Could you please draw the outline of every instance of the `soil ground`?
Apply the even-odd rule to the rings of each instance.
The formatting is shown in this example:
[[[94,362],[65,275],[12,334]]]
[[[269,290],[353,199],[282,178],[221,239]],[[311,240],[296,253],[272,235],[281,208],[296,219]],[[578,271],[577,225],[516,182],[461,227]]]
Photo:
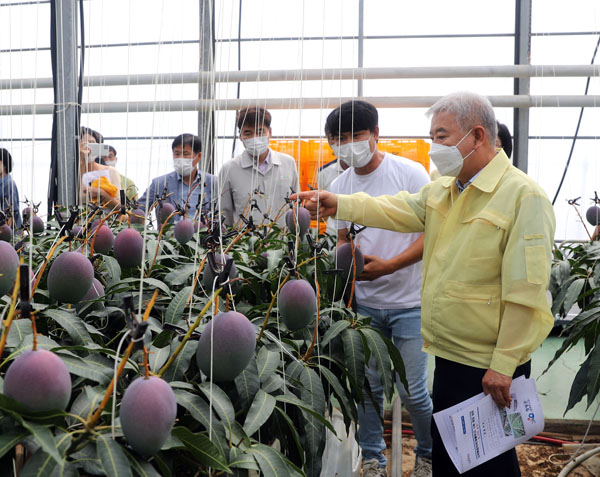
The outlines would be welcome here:
[[[553,446],[533,444],[524,444],[517,447],[517,452],[523,477],[548,477],[557,476],[571,457],[569,453],[559,446]],[[414,463],[414,455],[413,450],[416,444],[416,440],[411,437],[403,436],[403,453],[402,470],[403,477],[410,477]],[[583,467],[579,466],[569,474],[569,477],[596,477],[600,474],[590,472]],[[388,451],[388,462],[392,461]],[[391,475],[390,470],[388,465],[388,475]]]

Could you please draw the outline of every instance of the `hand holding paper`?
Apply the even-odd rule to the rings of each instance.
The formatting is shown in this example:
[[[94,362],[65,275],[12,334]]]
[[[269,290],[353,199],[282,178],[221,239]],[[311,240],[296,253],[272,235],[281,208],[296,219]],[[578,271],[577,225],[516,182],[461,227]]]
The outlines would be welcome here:
[[[526,441],[544,429],[544,417],[534,380],[521,377],[514,380],[510,389],[511,407],[500,408],[496,405],[491,396],[481,393],[448,409],[435,413],[433,417],[438,428],[448,454],[460,473],[471,469]]]

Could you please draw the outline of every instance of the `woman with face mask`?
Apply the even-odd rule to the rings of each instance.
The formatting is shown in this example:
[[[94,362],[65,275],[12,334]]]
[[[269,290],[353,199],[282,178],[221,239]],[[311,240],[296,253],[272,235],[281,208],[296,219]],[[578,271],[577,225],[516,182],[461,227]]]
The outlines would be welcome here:
[[[80,192],[82,205],[88,202],[96,202],[101,204],[106,210],[113,210],[121,206],[119,192],[121,186],[120,179],[120,175],[116,169],[96,162],[99,154],[95,145],[97,144],[96,137],[90,129],[86,128],[82,128],[80,138],[80,160],[79,169],[81,177],[81,187]]]

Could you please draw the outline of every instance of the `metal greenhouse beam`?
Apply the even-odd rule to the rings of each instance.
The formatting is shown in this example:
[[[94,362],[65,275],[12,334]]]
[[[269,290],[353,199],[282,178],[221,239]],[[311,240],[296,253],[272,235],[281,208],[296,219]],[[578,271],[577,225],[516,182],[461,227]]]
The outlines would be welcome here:
[[[203,111],[207,110],[218,111],[237,110],[252,105],[259,105],[268,109],[324,109],[333,108],[346,101],[358,98],[354,97],[331,97],[325,98],[315,97],[313,98],[264,98],[242,99],[192,100],[117,102],[89,103],[83,105],[81,110],[85,113],[127,113],[131,114],[149,112],[160,112]],[[487,96],[494,107],[533,108],[542,107],[600,107],[600,95],[517,95],[505,95],[501,96]],[[361,98],[379,108],[428,108],[441,96],[400,96],[398,97],[367,97]],[[0,115],[14,115],[51,114],[53,110],[53,104],[28,104],[22,105],[0,105]]]
[[[213,79],[215,83],[222,83],[284,81],[317,81],[370,79],[469,78],[515,78],[538,77],[552,78],[557,77],[600,77],[600,65],[591,65],[517,65],[410,67],[299,69],[293,70],[261,70],[169,73],[153,74],[121,75],[91,76],[85,78],[86,87],[111,86],[169,84],[190,84]],[[0,79],[0,89],[19,89],[52,88],[52,78],[14,78],[12,79]]]

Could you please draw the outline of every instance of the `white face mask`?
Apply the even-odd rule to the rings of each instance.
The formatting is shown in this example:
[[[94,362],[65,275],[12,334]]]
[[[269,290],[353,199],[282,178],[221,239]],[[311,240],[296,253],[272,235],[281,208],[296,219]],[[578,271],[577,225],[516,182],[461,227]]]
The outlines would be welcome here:
[[[174,158],[173,161],[175,173],[176,172],[183,177],[187,177],[191,175],[194,169],[193,158]]]
[[[436,143],[432,143],[429,153],[431,159],[442,176],[449,176],[456,177],[462,169],[465,158],[466,160],[474,151],[474,149],[468,154],[464,158],[457,146],[461,144],[464,140],[472,132],[472,128],[455,146],[448,146]]]
[[[269,136],[257,136],[242,140],[243,143],[246,150],[250,156],[255,157],[260,156],[267,151],[269,142]]]
[[[116,161],[114,160],[106,160],[104,161],[106,166],[115,167],[116,163]]]
[[[374,154],[375,150],[371,151],[370,148],[370,136],[367,140],[356,142],[351,142],[341,145],[332,144],[331,147],[336,157],[351,167],[360,168],[365,167],[371,160]]]

